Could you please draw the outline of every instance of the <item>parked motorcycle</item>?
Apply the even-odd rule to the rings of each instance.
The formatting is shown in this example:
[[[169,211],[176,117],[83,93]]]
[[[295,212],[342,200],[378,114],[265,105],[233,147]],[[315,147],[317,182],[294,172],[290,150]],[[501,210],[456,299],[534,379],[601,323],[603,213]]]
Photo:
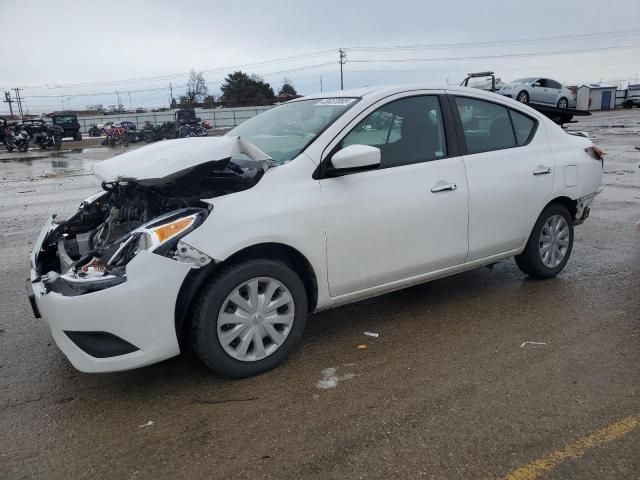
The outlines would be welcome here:
[[[116,123],[106,129],[106,139],[100,144],[110,146],[121,145],[128,146],[129,140],[127,136],[126,131],[120,124]]]
[[[177,138],[184,138],[197,136],[194,128],[189,124],[183,124],[178,127]]]
[[[96,124],[92,124],[89,128],[87,132],[89,136],[94,137],[98,137],[104,134],[105,132],[104,128],[100,128],[100,126]]]
[[[26,130],[23,129],[21,125],[12,128],[5,128],[5,142],[7,151],[11,152],[15,149],[21,152],[27,152],[29,148],[29,136]]]
[[[35,139],[36,143],[40,146],[41,149],[52,148],[56,150],[60,150],[62,146],[62,140],[64,133],[64,129],[58,125],[54,125],[46,128],[46,130],[42,133],[36,134]]]

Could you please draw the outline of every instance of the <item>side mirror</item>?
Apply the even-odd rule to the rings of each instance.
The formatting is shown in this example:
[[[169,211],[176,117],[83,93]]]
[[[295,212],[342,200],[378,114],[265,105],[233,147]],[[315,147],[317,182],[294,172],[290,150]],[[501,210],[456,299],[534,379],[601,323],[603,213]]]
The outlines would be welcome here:
[[[534,82],[532,85],[532,87],[539,87],[541,86],[540,82]]]
[[[379,166],[381,159],[381,153],[379,148],[365,145],[355,144],[344,148],[333,155],[331,159],[331,163],[335,171],[342,171],[357,170],[375,167]]]

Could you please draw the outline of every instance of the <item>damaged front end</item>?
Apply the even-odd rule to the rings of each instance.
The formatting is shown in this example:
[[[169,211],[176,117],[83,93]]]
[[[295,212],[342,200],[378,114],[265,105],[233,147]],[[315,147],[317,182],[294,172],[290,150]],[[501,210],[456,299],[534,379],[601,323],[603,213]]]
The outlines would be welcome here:
[[[46,292],[56,292],[65,296],[77,296],[123,284],[127,279],[126,265],[142,251],[151,252],[197,268],[208,264],[212,259],[180,240],[201,225],[213,209],[212,205],[202,200],[248,189],[257,184],[265,170],[258,161],[240,159],[236,161],[226,159],[206,162],[173,175],[169,179],[141,182],[133,179],[102,182],[103,191],[82,202],[77,212],[65,221],[53,222],[46,232],[32,258],[35,275],[31,282],[41,281]]]

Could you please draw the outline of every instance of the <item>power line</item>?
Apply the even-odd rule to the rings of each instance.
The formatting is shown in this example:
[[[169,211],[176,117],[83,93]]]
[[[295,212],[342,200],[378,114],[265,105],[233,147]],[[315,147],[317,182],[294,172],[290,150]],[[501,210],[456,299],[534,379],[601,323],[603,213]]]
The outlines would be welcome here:
[[[490,47],[508,45],[519,45],[527,43],[539,43],[555,41],[583,40],[587,39],[631,35],[640,33],[639,29],[598,32],[581,34],[506,40],[496,40],[476,42],[398,45],[386,46],[355,46],[343,48],[343,51],[372,51],[413,50],[425,49]],[[166,80],[170,80],[188,75],[189,72],[176,73],[145,77],[136,77],[127,79],[60,84],[48,84],[24,86],[25,89],[60,89],[65,88],[88,87]],[[335,49],[330,49],[254,62],[201,70],[205,73],[219,73],[235,69],[259,68],[292,61],[319,57],[334,54]]]
[[[440,49],[489,47],[493,46],[514,45],[520,45],[530,43],[540,43],[561,41],[582,40],[604,37],[626,36],[640,33],[640,29],[633,29],[629,30],[625,30],[601,32],[597,32],[585,34],[566,35],[551,37],[538,37],[521,39],[503,40],[496,40],[473,42],[443,43],[427,44],[416,44],[385,46],[362,46],[348,47],[347,50],[368,51],[405,50]]]
[[[150,81],[165,80],[187,76],[190,72],[183,72],[181,73],[169,74],[147,77],[141,77],[117,80],[87,82],[52,85],[48,84],[38,85],[24,86],[25,89],[38,89],[40,88],[51,89],[85,87],[92,87],[108,85],[115,85],[125,83],[130,83]],[[254,68],[274,65],[276,64],[289,62],[295,60],[313,58],[333,54],[336,50],[324,50],[286,57],[262,61],[201,70],[202,73],[219,73],[236,69],[241,69]]]
[[[573,53],[582,53],[602,51],[627,49],[640,47],[640,44],[617,46],[591,48],[587,49],[568,50],[545,52],[515,53],[511,54],[485,55],[450,57],[409,58],[396,59],[392,58],[388,59],[361,59],[349,60],[349,63],[390,63],[413,62],[428,62],[449,61],[464,60],[487,59],[514,58],[518,58],[553,55],[559,55]]]

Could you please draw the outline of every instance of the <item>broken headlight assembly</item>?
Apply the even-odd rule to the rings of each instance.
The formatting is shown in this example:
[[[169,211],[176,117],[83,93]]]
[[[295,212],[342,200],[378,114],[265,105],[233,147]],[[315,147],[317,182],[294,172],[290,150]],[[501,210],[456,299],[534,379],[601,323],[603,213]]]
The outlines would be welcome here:
[[[77,260],[65,265],[64,257],[70,259],[66,252],[63,239],[58,242],[58,254],[61,264],[61,274],[50,272],[42,279],[48,289],[70,296],[83,294],[114,286],[126,282],[126,265],[142,251],[148,251],[196,267],[205,265],[211,261],[210,257],[182,243],[180,239],[198,227],[207,216],[207,209],[192,207],[174,211],[156,218],[126,234],[116,241],[100,245],[101,228],[95,234],[97,247]]]

